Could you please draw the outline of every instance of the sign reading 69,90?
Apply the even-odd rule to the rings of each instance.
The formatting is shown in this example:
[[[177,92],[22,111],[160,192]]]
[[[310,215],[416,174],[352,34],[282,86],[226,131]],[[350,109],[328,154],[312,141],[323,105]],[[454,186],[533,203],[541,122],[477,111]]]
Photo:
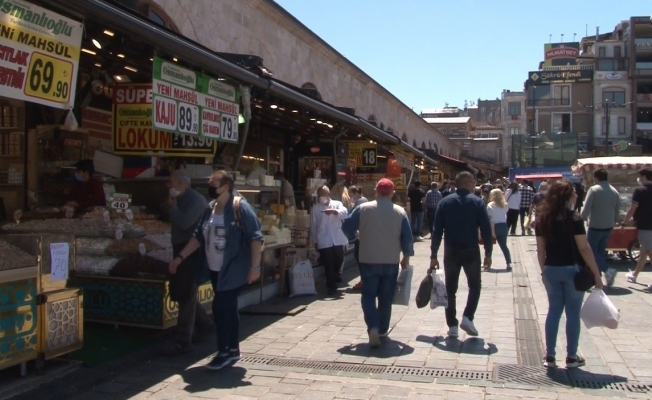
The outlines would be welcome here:
[[[24,89],[25,95],[62,104],[68,104],[70,101],[73,72],[74,67],[72,63],[61,59],[56,58],[40,52],[33,52],[27,74],[27,81]]]

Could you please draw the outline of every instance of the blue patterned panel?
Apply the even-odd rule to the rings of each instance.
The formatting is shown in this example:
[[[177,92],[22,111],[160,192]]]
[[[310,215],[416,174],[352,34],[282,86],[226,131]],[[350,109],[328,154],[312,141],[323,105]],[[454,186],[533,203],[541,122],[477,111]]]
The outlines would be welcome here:
[[[36,291],[36,279],[28,279],[19,281],[0,284],[0,368],[36,358],[38,341]]]

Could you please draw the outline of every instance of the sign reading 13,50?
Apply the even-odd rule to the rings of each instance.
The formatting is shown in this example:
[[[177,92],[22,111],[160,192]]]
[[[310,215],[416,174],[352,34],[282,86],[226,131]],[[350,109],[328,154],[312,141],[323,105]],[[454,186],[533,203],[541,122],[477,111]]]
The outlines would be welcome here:
[[[58,103],[67,104],[70,100],[73,74],[73,63],[56,58],[43,53],[34,52],[31,58],[27,74],[27,81],[24,88],[25,95]]]

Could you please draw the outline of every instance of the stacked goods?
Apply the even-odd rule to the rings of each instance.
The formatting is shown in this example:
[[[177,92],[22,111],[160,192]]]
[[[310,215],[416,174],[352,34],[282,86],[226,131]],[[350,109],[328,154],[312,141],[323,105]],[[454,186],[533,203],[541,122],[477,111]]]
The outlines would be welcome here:
[[[144,237],[145,238],[133,238],[118,240],[111,238],[78,238],[76,241],[76,255],[83,255],[105,256],[106,255],[118,257],[125,257],[133,255],[139,255],[141,251],[141,245],[143,245],[146,252],[156,250],[163,250],[164,247]]]
[[[169,224],[156,220],[138,220],[136,218],[134,224],[138,226],[143,228],[148,234],[160,234],[169,233],[171,229]]]
[[[73,234],[79,237],[114,237],[117,230],[122,231],[122,238],[133,238],[144,237],[146,233],[144,228],[131,223],[120,221],[114,221],[104,222],[103,220],[89,219],[85,220],[79,219],[66,218],[64,219],[55,219],[35,220],[23,222],[19,224],[13,223],[6,224],[2,228],[5,232],[18,234],[33,233],[62,233]]]
[[[148,256],[142,256],[138,255],[122,259],[110,270],[109,275],[112,276],[127,278],[144,278],[159,279],[163,280],[167,278],[168,274],[168,263]]]
[[[37,266],[37,261],[36,256],[33,256],[15,246],[4,241],[0,240],[0,270],[7,270]]]
[[[78,255],[76,258],[76,264],[75,268],[76,273],[84,275],[96,275],[105,276],[109,275],[111,270],[120,260],[119,258],[108,256],[98,256]]]

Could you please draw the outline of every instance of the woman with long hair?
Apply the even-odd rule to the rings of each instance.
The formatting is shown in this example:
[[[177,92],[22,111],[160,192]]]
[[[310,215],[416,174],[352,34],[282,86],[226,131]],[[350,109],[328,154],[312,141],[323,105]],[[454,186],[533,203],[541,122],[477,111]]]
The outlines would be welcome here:
[[[518,222],[518,218],[520,214],[521,194],[519,190],[519,186],[517,182],[512,182],[509,186],[505,194],[506,200],[508,204],[507,221],[507,225],[509,229],[510,234],[515,236],[516,232],[516,227]]]
[[[556,344],[560,320],[564,309],[566,314],[566,326],[567,348],[566,367],[571,368],[585,365],[585,360],[577,354],[581,324],[580,314],[584,293],[575,289],[574,278],[580,265],[586,264],[594,276],[596,288],[603,289],[603,283],[592,251],[587,241],[585,226],[581,217],[574,211],[577,195],[571,182],[564,180],[552,184],[537,212],[536,236],[538,261],[542,272],[542,278],[549,301],[549,308],[545,324],[546,346],[546,354],[543,362],[546,367],[556,367]]]
[[[507,246],[508,228],[507,223],[508,205],[501,189],[492,189],[489,197],[490,201],[487,207],[488,214],[491,222],[493,235],[500,247],[504,255],[507,266],[507,272],[512,270],[512,263],[510,250]],[[486,272],[489,268],[485,268]]]
[[[331,199],[342,202],[345,207],[346,207],[348,211],[351,211],[353,207],[353,203],[348,192],[348,190],[345,185],[340,182],[336,182],[330,190],[331,192]]]

